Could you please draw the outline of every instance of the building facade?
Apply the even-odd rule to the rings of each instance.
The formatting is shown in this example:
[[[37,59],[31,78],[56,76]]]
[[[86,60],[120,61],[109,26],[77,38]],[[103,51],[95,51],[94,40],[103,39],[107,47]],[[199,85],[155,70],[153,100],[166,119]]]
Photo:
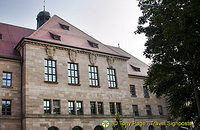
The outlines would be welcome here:
[[[120,113],[125,122],[134,122],[138,124],[132,124],[130,130],[159,130],[172,129],[163,125],[150,124],[150,121],[162,123],[167,120],[167,105],[164,99],[155,97],[155,95],[149,93],[147,89],[143,86],[144,80],[147,75],[148,66],[144,63],[120,48],[105,45],[70,24],[59,17],[55,15],[42,25],[38,25],[38,29],[34,30],[1,23],[0,24],[0,82],[1,86],[0,91],[1,93],[0,98],[1,102],[0,109],[0,129],[5,130],[23,129],[24,130],[103,130],[102,121],[107,120],[111,123],[107,130],[112,129],[113,120],[116,113]],[[147,124],[140,124],[145,121]]]

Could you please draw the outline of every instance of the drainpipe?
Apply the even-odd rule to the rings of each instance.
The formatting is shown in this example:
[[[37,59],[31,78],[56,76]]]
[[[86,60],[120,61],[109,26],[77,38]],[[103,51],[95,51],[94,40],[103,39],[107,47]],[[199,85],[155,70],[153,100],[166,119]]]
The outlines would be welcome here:
[[[23,67],[24,53],[24,47],[22,47],[21,61],[20,63],[21,71],[21,85],[20,96],[21,106],[21,110],[20,108],[21,112],[21,130],[23,130]]]

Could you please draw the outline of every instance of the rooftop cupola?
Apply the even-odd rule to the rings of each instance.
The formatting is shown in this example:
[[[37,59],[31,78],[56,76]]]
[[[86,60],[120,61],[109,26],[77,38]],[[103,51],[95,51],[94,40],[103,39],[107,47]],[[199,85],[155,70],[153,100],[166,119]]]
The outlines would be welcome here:
[[[45,2],[44,0],[44,4],[43,8],[44,8],[42,12],[41,10],[37,16],[37,29],[41,26],[47,21],[48,21],[50,17],[50,13],[46,11],[45,10]]]

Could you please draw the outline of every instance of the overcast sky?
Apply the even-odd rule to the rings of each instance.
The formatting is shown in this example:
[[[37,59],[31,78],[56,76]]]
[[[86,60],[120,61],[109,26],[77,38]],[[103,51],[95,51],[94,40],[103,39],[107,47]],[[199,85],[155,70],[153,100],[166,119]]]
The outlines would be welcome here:
[[[120,47],[134,56],[148,64],[150,63],[150,60],[145,58],[143,54],[145,48],[144,45],[146,39],[144,35],[135,35],[134,32],[136,29],[138,22],[138,17],[141,16],[141,12],[137,5],[138,5],[138,0],[46,0],[46,11],[49,11],[52,16],[56,14],[57,15],[75,26],[98,40],[105,44],[114,46],[118,46],[118,42],[120,45]],[[29,28],[36,29],[36,17],[39,12],[43,10],[43,0],[0,0],[0,22]]]

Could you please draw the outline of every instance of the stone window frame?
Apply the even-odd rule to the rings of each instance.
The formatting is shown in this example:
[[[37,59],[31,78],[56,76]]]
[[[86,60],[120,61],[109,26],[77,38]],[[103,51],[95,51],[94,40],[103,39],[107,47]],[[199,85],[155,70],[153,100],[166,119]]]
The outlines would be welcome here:
[[[83,107],[83,101],[76,101],[76,109],[77,115],[83,115],[84,114]]]
[[[115,103],[114,102],[110,102],[109,104],[110,108],[110,113],[111,115],[115,115]]]
[[[103,102],[97,102],[97,110],[99,115],[104,115],[104,107]],[[100,105],[98,104],[101,104],[101,107],[99,107]]]
[[[100,87],[99,76],[98,70],[98,66],[88,65],[89,79],[89,83],[90,87]]]
[[[69,100],[68,103],[68,111],[69,115],[75,115],[75,101]],[[72,111],[71,113],[71,109],[72,107]]]
[[[136,90],[135,85],[130,85],[130,91],[131,97],[137,97],[136,94]]]
[[[2,75],[3,73],[2,78],[2,87],[7,87],[11,88],[12,86],[12,72],[4,71],[3,71]],[[8,78],[8,74],[10,74],[10,79]],[[10,81],[10,85],[8,85],[8,81]],[[4,77],[4,73],[6,76],[7,77]],[[4,81],[6,84],[4,86]]]
[[[60,102],[60,100],[53,100],[53,103],[52,102],[53,106],[53,114],[58,115],[61,113]],[[53,104],[56,102],[58,103],[56,107],[56,104]]]
[[[162,105],[158,105],[158,109],[159,115],[164,115],[163,110],[163,109]]]
[[[80,85],[79,74],[79,64],[77,63],[68,62],[68,84],[71,85]],[[72,67],[73,65],[73,69]],[[72,82],[73,81],[75,82]]]
[[[117,114],[118,112],[121,116],[122,114],[122,106],[120,102],[116,102],[116,108]]]
[[[50,115],[51,113],[51,100],[49,99],[44,99],[43,102],[43,106],[44,114],[46,115]],[[49,104],[46,103],[49,102]]]
[[[8,99],[2,99],[2,116],[10,116],[12,113],[12,100]],[[10,102],[10,106],[8,108],[7,104],[8,106],[8,102]],[[3,102],[7,103],[6,104],[6,105],[5,107]],[[5,110],[4,111],[4,109],[5,109]],[[8,110],[9,109],[11,110]]]
[[[139,114],[138,105],[132,105],[133,112],[134,116],[139,116]]]
[[[144,96],[145,98],[149,98],[150,96],[149,97],[149,92],[146,86],[143,86]]]
[[[45,69],[45,82],[50,83],[57,83],[57,64],[56,60],[49,59],[45,59],[44,61]],[[52,79],[51,81],[50,79],[50,75]],[[53,65],[54,62],[55,65]],[[55,81],[54,79],[55,76]],[[49,63],[50,61],[50,65]],[[47,75],[47,79],[46,77]]]
[[[97,110],[96,103],[95,101],[91,101],[90,103],[90,107],[91,115],[97,115],[97,111],[96,108]]]
[[[112,68],[107,68],[107,77],[109,88],[118,88],[117,85],[117,79],[116,74],[116,70]]]
[[[151,105],[146,105],[146,112],[147,116],[152,116],[152,114]]]

